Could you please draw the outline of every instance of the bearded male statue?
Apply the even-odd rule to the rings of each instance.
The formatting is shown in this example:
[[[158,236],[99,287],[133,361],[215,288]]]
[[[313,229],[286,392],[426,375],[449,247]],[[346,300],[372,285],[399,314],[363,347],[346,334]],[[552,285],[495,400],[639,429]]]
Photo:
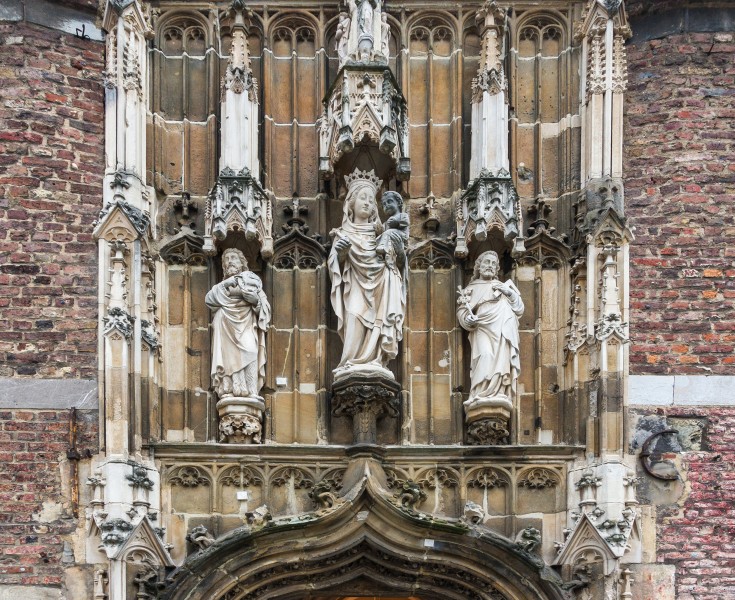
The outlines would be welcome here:
[[[470,367],[471,387],[468,400],[464,402],[467,420],[470,425],[468,432],[477,442],[493,444],[504,443],[509,435],[508,426],[520,371],[519,318],[523,314],[524,306],[519,291],[512,281],[502,282],[498,280],[499,260],[497,253],[488,250],[476,258],[472,280],[466,288],[459,288],[457,316],[460,325],[468,331],[471,348],[471,363]]]
[[[224,280],[213,287],[206,295],[205,302],[214,313],[212,324],[213,333],[211,374],[213,387],[220,400],[230,397],[243,398],[260,398],[259,393],[264,381],[266,357],[265,335],[271,319],[271,308],[264,292],[261,280],[248,269],[247,260],[240,250],[232,248],[224,251],[222,258]]]

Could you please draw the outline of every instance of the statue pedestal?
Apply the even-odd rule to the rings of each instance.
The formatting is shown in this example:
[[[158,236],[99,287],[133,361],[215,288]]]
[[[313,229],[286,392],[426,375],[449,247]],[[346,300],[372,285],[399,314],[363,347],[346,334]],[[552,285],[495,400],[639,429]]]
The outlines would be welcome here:
[[[392,374],[377,373],[370,375],[360,373],[352,374],[344,373],[333,385],[332,411],[335,416],[351,416],[353,421],[353,444],[377,444],[377,420],[385,416],[399,416],[399,404],[400,384],[394,379]]]
[[[242,397],[226,396],[217,403],[216,407],[218,411],[219,419],[220,442],[244,444],[256,444],[261,442],[263,413],[265,408],[263,400],[258,397]]]
[[[465,410],[468,440],[471,445],[500,445],[509,443],[510,433],[509,426],[513,404],[505,395],[491,398],[472,399],[465,402]]]

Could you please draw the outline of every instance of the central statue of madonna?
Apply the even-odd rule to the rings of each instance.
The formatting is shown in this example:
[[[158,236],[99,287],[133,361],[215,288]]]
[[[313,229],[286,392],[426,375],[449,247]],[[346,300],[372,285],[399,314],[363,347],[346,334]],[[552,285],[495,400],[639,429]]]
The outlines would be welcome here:
[[[376,197],[381,182],[374,173],[357,170],[345,177],[348,191],[345,199],[342,226],[333,230],[334,240],[328,262],[332,284],[331,301],[338,320],[338,332],[344,343],[340,363],[334,371],[335,381],[350,375],[378,375],[395,380],[394,375],[386,368],[389,361],[397,356],[398,344],[402,338],[406,299],[406,280],[399,267],[405,261],[405,257],[396,256],[402,249],[394,243],[382,243],[383,226],[379,218]]]

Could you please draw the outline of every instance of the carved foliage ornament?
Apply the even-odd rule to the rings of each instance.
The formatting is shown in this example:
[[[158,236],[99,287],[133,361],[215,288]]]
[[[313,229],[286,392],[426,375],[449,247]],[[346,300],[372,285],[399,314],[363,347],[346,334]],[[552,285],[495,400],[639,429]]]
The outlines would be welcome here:
[[[474,445],[500,445],[507,444],[510,436],[508,420],[500,417],[481,419],[470,423],[467,428],[468,441]]]
[[[133,206],[126,201],[116,196],[117,197],[103,207],[93,225],[97,228],[103,223],[108,215],[117,207],[121,209],[139,235],[144,235],[148,229],[150,222],[149,216],[144,213],[139,209]],[[123,179],[123,176],[117,173],[114,180],[110,183],[111,187],[120,186],[126,188],[131,185]]]
[[[271,484],[277,487],[281,487],[293,483],[294,488],[301,488],[303,489],[310,488],[314,485],[314,481],[307,473],[300,469],[293,467],[285,467],[276,472],[271,479]]]
[[[192,488],[197,487],[200,485],[207,486],[211,484],[209,478],[202,474],[199,469],[193,466],[185,466],[179,468],[173,472],[169,479],[170,486],[179,486],[187,488]]]
[[[250,441],[257,444],[261,442],[262,426],[261,420],[256,416],[249,414],[226,414],[220,418],[219,426],[220,436],[220,441],[226,441],[230,443],[246,443]]]
[[[472,103],[478,103],[482,101],[483,95],[486,91],[490,95],[495,95],[506,91],[507,87],[507,83],[504,71],[502,66],[498,69],[485,69],[479,72],[477,76],[472,81]]]
[[[240,466],[232,466],[223,471],[219,478],[219,482],[224,486],[229,486],[242,488],[246,488],[263,485],[263,478],[261,474],[250,467]]]
[[[424,474],[422,478],[417,481],[424,488],[433,490],[439,488],[456,488],[459,482],[456,472],[445,469],[432,469]]]
[[[534,490],[538,490],[557,486],[560,482],[559,476],[554,472],[549,469],[539,467],[526,470],[522,474],[518,482],[518,486]]]
[[[392,417],[397,417],[399,413],[398,400],[394,391],[385,387],[359,384],[348,386],[339,390],[335,395],[335,406],[332,413],[336,416],[354,416],[359,413],[370,412],[376,415],[386,415]]]
[[[125,339],[130,339],[133,334],[134,323],[135,317],[131,315],[121,308],[114,307],[109,310],[108,315],[103,318],[103,322],[104,326],[103,333],[106,336],[117,332],[122,335]]]
[[[486,468],[473,472],[467,483],[468,487],[487,489],[492,489],[498,487],[504,487],[508,485],[509,481],[506,475],[492,468]]]
[[[126,476],[130,486],[136,488],[142,488],[148,490],[154,489],[154,482],[148,476],[148,471],[145,467],[138,465],[133,465],[132,474]]]

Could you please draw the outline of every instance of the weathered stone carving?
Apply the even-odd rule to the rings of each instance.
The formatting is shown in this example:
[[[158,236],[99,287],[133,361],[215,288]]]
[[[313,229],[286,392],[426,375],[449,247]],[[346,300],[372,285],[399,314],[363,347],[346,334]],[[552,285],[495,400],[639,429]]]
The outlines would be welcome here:
[[[121,544],[126,540],[133,528],[133,527],[127,520],[119,518],[115,518],[103,522],[98,526],[102,533],[101,538],[103,546],[117,546]]]
[[[107,600],[108,596],[107,592],[108,590],[108,583],[109,579],[107,570],[101,569],[97,569],[94,573],[93,596],[94,600]]]
[[[400,482],[397,490],[393,496],[401,507],[405,509],[415,510],[415,509],[420,503],[426,499],[426,494],[418,483],[410,480]]]
[[[104,335],[108,335],[115,331],[122,335],[125,339],[131,339],[133,332],[133,323],[135,318],[121,308],[117,307],[112,307],[107,316],[103,318],[104,327],[103,331]]]
[[[186,541],[190,542],[194,546],[199,550],[204,550],[212,545],[215,541],[214,537],[203,524],[193,528],[192,528],[186,536]]]
[[[242,233],[246,241],[257,243],[260,253],[267,259],[273,254],[272,220],[272,201],[269,193],[264,190],[247,167],[237,171],[226,166],[221,172],[218,182],[208,196],[205,217],[205,232],[203,250],[212,255],[215,251],[214,241],[223,242],[229,233]]]
[[[272,516],[267,506],[264,504],[252,511],[245,514],[247,524],[253,529],[260,529],[264,527],[272,520]]]
[[[487,515],[485,510],[478,504],[472,501],[468,500],[465,504],[463,515],[463,519],[469,523],[476,525],[482,523],[485,519]]]
[[[409,128],[406,102],[391,71],[381,64],[353,64],[348,62],[343,68],[328,97],[324,100],[324,111],[317,124],[317,131],[319,135],[319,169],[321,177],[327,179],[333,177],[335,167],[345,155],[350,154],[360,143],[375,147],[380,154],[389,156],[397,178],[406,181],[410,175],[409,146],[408,142]]]
[[[328,260],[329,271],[332,280],[331,301],[338,320],[338,332],[344,343],[341,360],[334,372],[336,381],[349,374],[372,373],[388,379],[394,379],[394,375],[386,368],[389,361],[397,356],[405,312],[406,294],[405,282],[400,271],[390,257],[395,252],[391,244],[382,257],[378,252],[380,225],[375,197],[380,182],[372,170],[368,173],[357,170],[347,180],[349,189],[345,200],[342,227],[333,231],[335,238]]]
[[[136,488],[142,488],[146,490],[151,490],[154,486],[153,480],[148,477],[148,471],[145,467],[138,465],[133,465],[132,474],[126,475],[126,479],[131,487]]]
[[[535,552],[537,548],[541,545],[542,540],[541,533],[537,528],[531,527],[526,527],[520,531],[516,537],[516,546],[526,552],[531,553]]]
[[[400,384],[380,373],[367,376],[351,374],[334,383],[333,391],[333,412],[335,416],[350,416],[353,421],[353,443],[377,443],[377,420],[385,416],[398,417]]]
[[[214,311],[211,374],[213,387],[219,400],[220,428],[222,440],[239,443],[260,441],[261,419],[264,406],[262,398],[258,395],[263,383],[266,359],[265,334],[270,324],[271,310],[259,278],[248,269],[247,262],[242,252],[236,249],[228,249],[222,254],[224,280],[209,291],[205,299],[207,306]]]
[[[523,313],[524,307],[518,290],[512,282],[501,283],[498,279],[499,259],[494,251],[482,253],[476,260],[473,278],[467,288],[459,289],[457,316],[460,325],[469,332],[472,351],[470,396],[464,404],[469,436],[474,443],[485,444],[497,444],[506,442],[509,435],[508,424],[513,406],[520,366],[518,319]]]
[[[174,471],[168,479],[169,486],[180,486],[186,488],[194,488],[200,486],[209,486],[211,482],[210,482],[209,478],[203,475],[199,468],[192,466],[183,466]]]
[[[541,489],[558,486],[559,482],[559,477],[551,470],[539,467],[525,470],[518,482],[518,486],[530,489]]]

